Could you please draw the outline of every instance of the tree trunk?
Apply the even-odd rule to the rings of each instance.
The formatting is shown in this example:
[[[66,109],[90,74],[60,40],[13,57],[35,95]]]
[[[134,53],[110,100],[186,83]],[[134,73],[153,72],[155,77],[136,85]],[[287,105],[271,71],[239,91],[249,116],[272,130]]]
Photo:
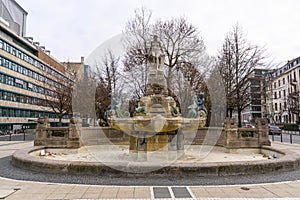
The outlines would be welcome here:
[[[230,111],[229,117],[232,118],[233,112],[233,108],[230,108],[229,112]]]
[[[62,119],[64,117],[60,115],[59,117],[59,121],[58,126],[61,127],[62,127]]]
[[[242,127],[242,125],[241,112],[243,111],[238,108],[237,113],[238,111],[238,127]]]

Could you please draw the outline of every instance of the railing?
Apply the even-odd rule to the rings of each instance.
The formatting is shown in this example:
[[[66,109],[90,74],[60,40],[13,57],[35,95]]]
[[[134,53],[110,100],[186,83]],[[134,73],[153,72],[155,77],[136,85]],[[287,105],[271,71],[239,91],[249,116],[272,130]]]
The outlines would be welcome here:
[[[275,134],[270,135],[270,136],[272,140],[272,141],[276,141],[277,138],[277,141],[284,142],[289,142],[291,144],[296,143],[300,144],[300,136],[299,131],[286,131],[284,129],[280,135],[273,135]]]

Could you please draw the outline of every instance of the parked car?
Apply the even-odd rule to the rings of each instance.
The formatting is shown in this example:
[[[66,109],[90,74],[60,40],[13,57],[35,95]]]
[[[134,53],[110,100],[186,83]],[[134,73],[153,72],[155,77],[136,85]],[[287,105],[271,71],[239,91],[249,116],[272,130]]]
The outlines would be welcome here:
[[[282,131],[278,126],[274,125],[269,125],[269,135],[281,135],[282,133]]]
[[[251,124],[246,124],[242,125],[242,128],[255,128],[255,126]]]

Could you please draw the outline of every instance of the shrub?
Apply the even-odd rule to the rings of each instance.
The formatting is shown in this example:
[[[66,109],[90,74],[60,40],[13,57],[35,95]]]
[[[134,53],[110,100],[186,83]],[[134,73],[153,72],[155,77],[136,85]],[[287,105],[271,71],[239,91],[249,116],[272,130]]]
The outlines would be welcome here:
[[[298,131],[299,130],[299,126],[297,124],[287,123],[285,124],[284,125],[283,129],[285,130],[294,131]]]

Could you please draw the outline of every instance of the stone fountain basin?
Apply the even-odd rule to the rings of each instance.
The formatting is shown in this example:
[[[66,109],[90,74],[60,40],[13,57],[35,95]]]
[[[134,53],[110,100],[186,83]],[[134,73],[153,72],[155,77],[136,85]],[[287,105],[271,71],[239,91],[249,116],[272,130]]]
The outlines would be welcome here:
[[[109,123],[111,127],[117,130],[126,131],[131,131],[152,132],[168,132],[177,130],[181,128],[187,131],[197,130],[199,126],[200,120],[200,118],[193,118],[171,117],[152,117],[154,118],[138,116],[137,117],[129,118],[113,118],[109,119]]]
[[[114,155],[110,154],[115,147],[104,145],[97,146],[83,147],[79,149],[64,149],[37,147],[33,147],[16,151],[12,157],[12,164],[17,167],[29,170],[51,173],[92,174],[106,174],[110,176],[122,176],[145,177],[148,173],[152,176],[165,177],[171,177],[178,176],[182,177],[189,176],[220,176],[235,175],[258,174],[271,172],[288,171],[297,169],[300,165],[300,159],[298,154],[284,150],[278,150],[268,146],[265,146],[259,149],[245,149],[239,150],[238,154],[227,154],[222,150],[222,154],[211,154],[218,155],[219,159],[205,161],[195,157],[192,152],[184,154],[178,161],[169,163],[165,166],[163,162],[150,162],[144,161],[140,162],[129,157],[126,151],[123,151],[129,147],[120,147],[124,150],[118,153],[121,159],[116,159],[108,160]],[[54,153],[58,156],[38,156],[41,150]],[[261,154],[273,155],[277,155],[278,159],[271,159],[263,158]],[[95,160],[95,155],[98,155],[100,149],[104,159],[102,163],[100,158]],[[94,149],[96,154],[86,154],[83,152],[89,152],[87,148]],[[243,159],[245,155],[250,153],[251,159]],[[143,172],[151,168],[157,168],[156,171]],[[130,156],[138,156],[139,154],[135,153]],[[192,145],[191,148],[200,148]],[[161,155],[167,153],[163,151]]]

